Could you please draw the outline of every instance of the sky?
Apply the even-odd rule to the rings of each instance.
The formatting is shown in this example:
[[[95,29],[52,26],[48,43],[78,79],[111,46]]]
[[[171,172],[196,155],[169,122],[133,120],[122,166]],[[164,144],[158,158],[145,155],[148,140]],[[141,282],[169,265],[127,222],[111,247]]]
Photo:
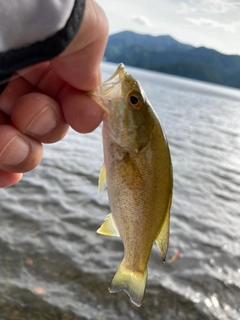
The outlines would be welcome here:
[[[155,35],[169,35],[181,42],[198,47],[203,46],[214,49],[225,54],[236,54],[240,55],[240,0],[95,0],[104,10],[109,22],[110,34],[116,33],[125,30],[130,30],[139,33]]]

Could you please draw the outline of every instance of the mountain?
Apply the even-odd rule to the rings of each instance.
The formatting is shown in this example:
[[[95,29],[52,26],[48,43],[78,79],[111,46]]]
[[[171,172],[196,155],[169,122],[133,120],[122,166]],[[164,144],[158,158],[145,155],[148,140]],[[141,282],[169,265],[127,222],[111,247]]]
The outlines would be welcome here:
[[[184,51],[194,48],[193,46],[186,44],[181,43],[177,41],[171,37],[167,35],[157,36],[153,36],[146,34],[139,34],[129,31],[124,31],[110,36],[108,42],[108,47],[114,47],[120,50],[123,46],[126,47],[134,45],[140,46],[148,50],[154,50],[159,52],[164,51],[169,51],[173,50]]]
[[[124,31],[113,35],[110,35],[104,56],[105,60],[118,63],[122,62],[127,65],[148,69],[185,77],[215,83],[240,88],[240,56],[236,55],[228,55],[220,53],[215,50],[202,47],[197,48],[187,44],[180,43],[173,38],[167,35],[159,36],[143,35],[128,31]]]

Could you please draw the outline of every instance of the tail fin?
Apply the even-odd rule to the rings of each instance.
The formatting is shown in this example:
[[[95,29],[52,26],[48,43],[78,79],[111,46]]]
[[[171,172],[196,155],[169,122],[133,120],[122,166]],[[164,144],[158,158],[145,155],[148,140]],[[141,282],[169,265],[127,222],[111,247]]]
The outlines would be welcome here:
[[[139,307],[141,306],[143,301],[148,273],[147,269],[146,268],[144,272],[134,271],[128,269],[121,263],[110,283],[109,292],[114,293],[121,291],[125,291],[128,295],[129,296],[132,303]]]

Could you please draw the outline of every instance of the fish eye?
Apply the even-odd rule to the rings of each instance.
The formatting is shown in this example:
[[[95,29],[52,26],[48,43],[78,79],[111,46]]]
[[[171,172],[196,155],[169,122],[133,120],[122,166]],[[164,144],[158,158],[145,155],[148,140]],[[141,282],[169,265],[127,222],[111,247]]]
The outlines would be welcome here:
[[[131,106],[135,108],[140,108],[142,104],[142,99],[138,96],[139,95],[135,93],[131,93],[129,96],[129,99],[128,99]]]
[[[131,96],[130,97],[131,104],[135,105],[138,104],[139,101],[137,97],[133,95]]]

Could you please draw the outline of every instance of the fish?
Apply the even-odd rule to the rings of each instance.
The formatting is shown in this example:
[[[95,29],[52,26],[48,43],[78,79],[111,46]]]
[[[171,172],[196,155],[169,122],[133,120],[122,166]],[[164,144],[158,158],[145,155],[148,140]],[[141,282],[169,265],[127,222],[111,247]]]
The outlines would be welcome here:
[[[109,285],[109,292],[114,293],[124,290],[128,295],[132,303],[139,307],[143,304],[148,274],[147,266],[154,242],[156,243],[164,262],[165,262],[169,240],[170,210],[172,201],[173,175],[171,156],[167,140],[157,115],[150,103],[140,83],[127,72],[123,64],[119,64],[114,74],[89,94],[104,109],[102,132],[103,142],[104,164],[100,172],[98,190],[100,194],[107,187],[108,196],[111,212],[97,231],[100,235],[117,236],[121,238],[124,246],[124,257]]]

